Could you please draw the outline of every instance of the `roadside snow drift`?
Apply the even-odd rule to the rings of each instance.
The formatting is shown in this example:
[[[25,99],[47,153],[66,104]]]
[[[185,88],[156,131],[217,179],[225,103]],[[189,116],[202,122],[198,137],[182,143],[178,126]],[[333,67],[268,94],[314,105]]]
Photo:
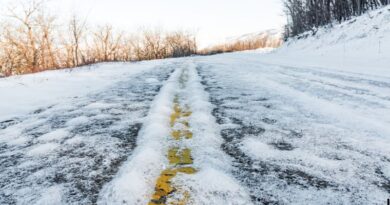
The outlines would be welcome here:
[[[390,76],[390,5],[383,8],[367,13],[340,24],[335,24],[331,27],[320,28],[313,34],[309,32],[303,34],[299,37],[290,40],[281,47],[268,55],[261,57],[262,61],[270,63],[287,65],[320,67],[327,69],[334,69],[364,73],[369,75]]]

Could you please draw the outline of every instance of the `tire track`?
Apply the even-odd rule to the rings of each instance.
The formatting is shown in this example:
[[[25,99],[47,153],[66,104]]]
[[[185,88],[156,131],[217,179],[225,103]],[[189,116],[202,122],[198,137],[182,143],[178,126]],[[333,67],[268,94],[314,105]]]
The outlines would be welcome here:
[[[337,204],[379,204],[380,200],[388,193],[388,169],[386,152],[379,152],[371,147],[360,144],[357,139],[365,140],[365,133],[361,133],[353,127],[344,127],[318,112],[306,108],[307,104],[296,103],[293,95],[288,95],[289,87],[280,86],[282,80],[278,78],[280,69],[262,68],[257,70],[252,67],[235,69],[230,65],[218,63],[214,64],[204,63],[198,69],[204,86],[210,94],[211,102],[214,106],[213,114],[221,128],[220,133],[224,140],[222,148],[227,154],[233,158],[233,174],[242,185],[248,188],[254,204],[312,204],[316,203]],[[293,86],[300,83],[294,80],[286,81]],[[307,89],[313,88],[313,82],[307,82]],[[370,133],[369,137],[376,137],[375,133]],[[302,81],[306,76],[302,72]],[[370,104],[371,109],[376,104]],[[352,102],[355,98],[349,98]]]

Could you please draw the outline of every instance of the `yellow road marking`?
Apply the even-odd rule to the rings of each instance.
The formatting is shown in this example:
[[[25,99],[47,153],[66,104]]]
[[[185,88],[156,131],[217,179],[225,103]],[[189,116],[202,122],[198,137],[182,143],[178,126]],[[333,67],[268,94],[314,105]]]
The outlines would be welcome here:
[[[194,168],[190,167],[179,167],[181,168],[170,169],[164,170],[161,174],[157,181],[154,196],[153,194],[152,199],[149,203],[149,205],[159,205],[166,204],[167,199],[168,195],[173,193],[178,190],[173,186],[172,185],[171,181],[178,173],[191,174],[195,173],[196,171]]]
[[[167,205],[168,199],[171,195],[175,194],[175,198],[170,200],[169,204],[174,205],[185,205],[189,203],[190,197],[190,192],[174,186],[172,183],[172,179],[179,173],[186,174],[193,174],[197,171],[189,165],[193,165],[193,159],[191,155],[191,149],[187,148],[173,147],[168,150],[168,155],[167,155],[171,168],[167,169],[162,172],[157,180],[155,188],[155,192],[152,197],[148,205]],[[171,134],[172,138],[178,141],[184,139],[182,138],[189,139],[193,138],[193,133],[189,130],[190,126],[188,120],[192,113],[188,107],[189,106],[184,106],[184,110],[181,106],[179,100],[179,96],[175,96],[174,101],[173,112],[170,117],[170,125],[172,130]],[[180,82],[181,88],[184,88],[187,77],[182,75],[180,78]],[[183,126],[179,126],[178,125],[179,129],[175,129],[175,125],[180,124]]]
[[[171,132],[172,137],[176,140],[180,140],[183,136],[184,137],[187,139],[191,139],[193,137],[193,133],[191,131],[187,130],[175,130]]]
[[[173,148],[169,150],[168,157],[169,161],[171,165],[186,165],[193,164],[193,160],[191,156],[191,150],[187,148],[183,150],[179,150],[179,148]]]

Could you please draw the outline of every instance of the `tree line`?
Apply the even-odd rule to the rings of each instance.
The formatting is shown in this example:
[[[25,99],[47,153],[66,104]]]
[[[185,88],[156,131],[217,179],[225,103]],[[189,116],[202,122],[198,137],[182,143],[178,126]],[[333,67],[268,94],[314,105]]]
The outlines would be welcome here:
[[[131,33],[119,30],[110,25],[96,26],[92,26],[87,24],[86,20],[75,15],[66,22],[60,22],[57,16],[47,12],[45,1],[32,0],[24,1],[14,6],[10,6],[6,11],[0,22],[0,73],[6,76],[18,74],[32,73],[51,69],[70,68],[99,62],[116,61],[135,61],[187,56],[194,54],[197,50],[197,46],[195,37],[191,32],[181,31],[165,32],[160,29],[143,29],[136,33]]]
[[[386,5],[390,4],[390,0],[284,0],[285,7],[285,11],[288,19],[288,23],[285,28],[285,37],[291,37],[296,36],[306,31],[314,30],[313,28],[330,24],[334,21],[342,22],[354,16],[358,16],[367,11]]]

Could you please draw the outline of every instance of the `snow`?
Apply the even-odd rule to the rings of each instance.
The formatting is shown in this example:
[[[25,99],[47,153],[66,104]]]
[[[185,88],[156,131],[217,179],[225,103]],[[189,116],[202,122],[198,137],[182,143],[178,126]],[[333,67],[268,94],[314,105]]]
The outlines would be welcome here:
[[[60,101],[85,95],[103,89],[132,75],[145,71],[154,67],[159,62],[155,61],[147,63],[103,63],[91,66],[86,66],[81,68],[52,71],[46,71],[41,73],[10,77],[0,79],[0,121],[31,112],[40,108],[56,104]]]
[[[253,138],[248,138],[243,141],[241,149],[243,150],[254,158],[261,160],[278,160],[282,159],[287,162],[299,161],[307,166],[325,169],[327,168],[338,169],[342,168],[343,164],[337,161],[321,158],[299,149],[299,148],[291,151],[281,150],[276,149],[270,145],[265,143],[260,140]]]
[[[342,71],[363,73],[371,76],[373,75],[386,77],[390,77],[390,6],[385,7],[374,11],[367,12],[367,13],[340,24],[336,23],[331,27],[319,28],[314,35],[309,32],[301,36],[308,36],[300,39],[292,39],[287,42],[279,49],[268,55],[261,57],[263,63],[267,63],[280,65],[314,67],[338,70]]]
[[[208,93],[204,91],[204,88],[201,84],[201,80],[196,70],[197,64],[191,62],[188,66],[189,70],[188,75],[189,75],[187,89],[183,93],[185,101],[191,108],[193,113],[190,118],[189,122],[191,126],[194,137],[189,142],[193,155],[194,161],[194,165],[198,167],[200,171],[192,176],[187,177],[181,180],[181,183],[188,185],[193,192],[194,204],[233,204],[237,205],[242,204],[251,204],[247,190],[241,186],[229,173],[231,173],[231,160],[220,148],[223,141],[219,134],[219,127],[211,114],[213,109],[212,105],[209,101]]]
[[[389,42],[389,6],[370,13],[354,20],[329,28],[321,28],[315,36],[292,40],[279,50],[264,49],[255,51],[135,63],[110,63],[70,70],[54,71],[0,79],[1,98],[0,109],[0,204],[147,204],[155,190],[156,182],[162,171],[171,166],[167,157],[168,150],[173,147],[185,147],[191,150],[193,174],[178,173],[171,182],[177,186],[189,191],[190,201],[195,204],[382,204],[390,192],[390,75],[385,64],[389,61],[387,44],[381,47],[380,57],[375,53],[376,41]],[[170,130],[187,127],[183,124],[171,127],[170,119],[176,95],[181,104],[188,106],[192,113],[188,118],[188,126],[194,137],[178,141],[172,139]],[[342,60],[336,58],[344,46],[347,53]],[[364,51],[353,46],[364,46]],[[372,53],[363,59],[362,54]]]
[[[390,128],[390,78],[361,74],[356,72],[338,71],[327,69],[264,64],[263,60],[268,54],[234,53],[201,58],[197,58],[200,73],[214,107],[213,113],[221,127],[221,133],[224,139],[222,149],[233,158],[233,174],[257,201],[265,203],[314,204],[323,203],[336,204],[341,201],[345,204],[380,204],[382,198],[386,198],[389,190],[385,187],[390,181],[386,174],[390,156]]]
[[[177,83],[177,79],[181,69],[176,69],[176,71],[172,74],[155,99],[152,105],[147,118],[137,140],[137,147],[134,151],[133,155],[126,161],[112,181],[104,186],[99,195],[98,205],[110,204],[114,205],[119,204],[129,204],[134,205],[143,204],[147,204],[149,200],[149,196],[153,195],[155,181],[167,162],[163,153],[166,153],[168,149],[166,144],[164,143],[170,134],[169,123],[169,117],[173,106],[174,90]]]
[[[67,130],[63,129],[58,129],[54,131],[43,135],[37,138],[40,142],[47,142],[56,141],[60,141],[64,138],[69,135],[69,132]]]
[[[246,205],[252,204],[250,201],[245,189],[241,188],[234,179],[234,178],[227,174],[210,167],[203,167],[197,174],[190,178],[183,177],[180,183],[185,183],[194,188],[192,192],[194,200],[194,204],[205,205],[209,204],[213,204]]]
[[[63,204],[62,201],[62,190],[61,186],[53,186],[44,191],[43,196],[34,204],[37,205],[48,205],[55,204],[59,205]]]
[[[48,155],[55,150],[59,148],[59,144],[55,143],[48,143],[46,144],[41,144],[34,147],[30,150],[29,150],[27,154],[31,156],[37,156],[39,157],[44,155]]]
[[[0,84],[8,83],[10,89],[17,85],[19,81],[30,81],[29,87],[23,87],[23,92],[34,92],[35,96],[29,95],[22,96],[24,103],[32,102],[25,108],[19,108],[20,102],[1,101],[0,112],[5,114],[4,121],[0,121],[0,163],[2,167],[0,171],[0,204],[96,204],[98,194],[104,184],[110,181],[117,172],[120,166],[134,150],[136,143],[137,135],[147,114],[154,97],[172,70],[172,61],[155,61],[133,64],[101,64],[90,69],[84,68],[76,69],[70,73],[63,71],[54,71],[4,79]],[[43,76],[53,76],[46,80],[56,86],[50,92],[40,84],[30,80],[39,78]],[[76,79],[82,83],[69,85],[70,80],[74,83]],[[13,95],[10,90],[3,95],[9,96]],[[64,93],[50,93],[64,89]],[[83,88],[84,85],[90,85],[94,88]],[[154,81],[145,82],[146,77]],[[8,110],[8,106],[16,108]],[[17,87],[15,91],[22,91]]]
[[[190,148],[194,159],[194,167],[200,171],[190,176],[179,174],[174,181],[180,187],[187,186],[191,192],[191,198],[195,204],[251,204],[249,197],[244,188],[240,186],[236,180],[229,174],[229,169],[231,162],[228,156],[219,149],[223,140],[219,137],[217,124],[211,114],[211,105],[208,101],[208,96],[204,91],[198,75],[196,71],[196,65],[190,61],[183,61],[178,67],[164,86],[155,100],[146,120],[137,142],[138,146],[134,153],[122,167],[113,181],[106,185],[102,190],[100,194],[98,204],[147,204],[153,193],[156,180],[159,175],[168,165],[166,154],[171,143],[176,144],[170,140],[170,136],[169,117],[172,111],[174,96],[179,93],[184,104],[188,104],[193,113],[189,121],[194,137],[180,142]],[[184,73],[188,75],[185,88],[179,89],[179,76]]]
[[[283,32],[282,34],[281,30],[275,29],[268,29],[270,30],[265,30],[263,31],[245,34],[240,36],[230,37],[225,40],[225,44],[233,44],[239,41],[242,42],[252,42],[260,40],[265,40],[265,47],[275,47],[279,46],[282,42],[283,36]]]
[[[81,124],[85,124],[89,122],[90,119],[88,117],[84,116],[79,116],[81,117],[78,117],[68,120],[66,123],[67,126],[76,126]]]

